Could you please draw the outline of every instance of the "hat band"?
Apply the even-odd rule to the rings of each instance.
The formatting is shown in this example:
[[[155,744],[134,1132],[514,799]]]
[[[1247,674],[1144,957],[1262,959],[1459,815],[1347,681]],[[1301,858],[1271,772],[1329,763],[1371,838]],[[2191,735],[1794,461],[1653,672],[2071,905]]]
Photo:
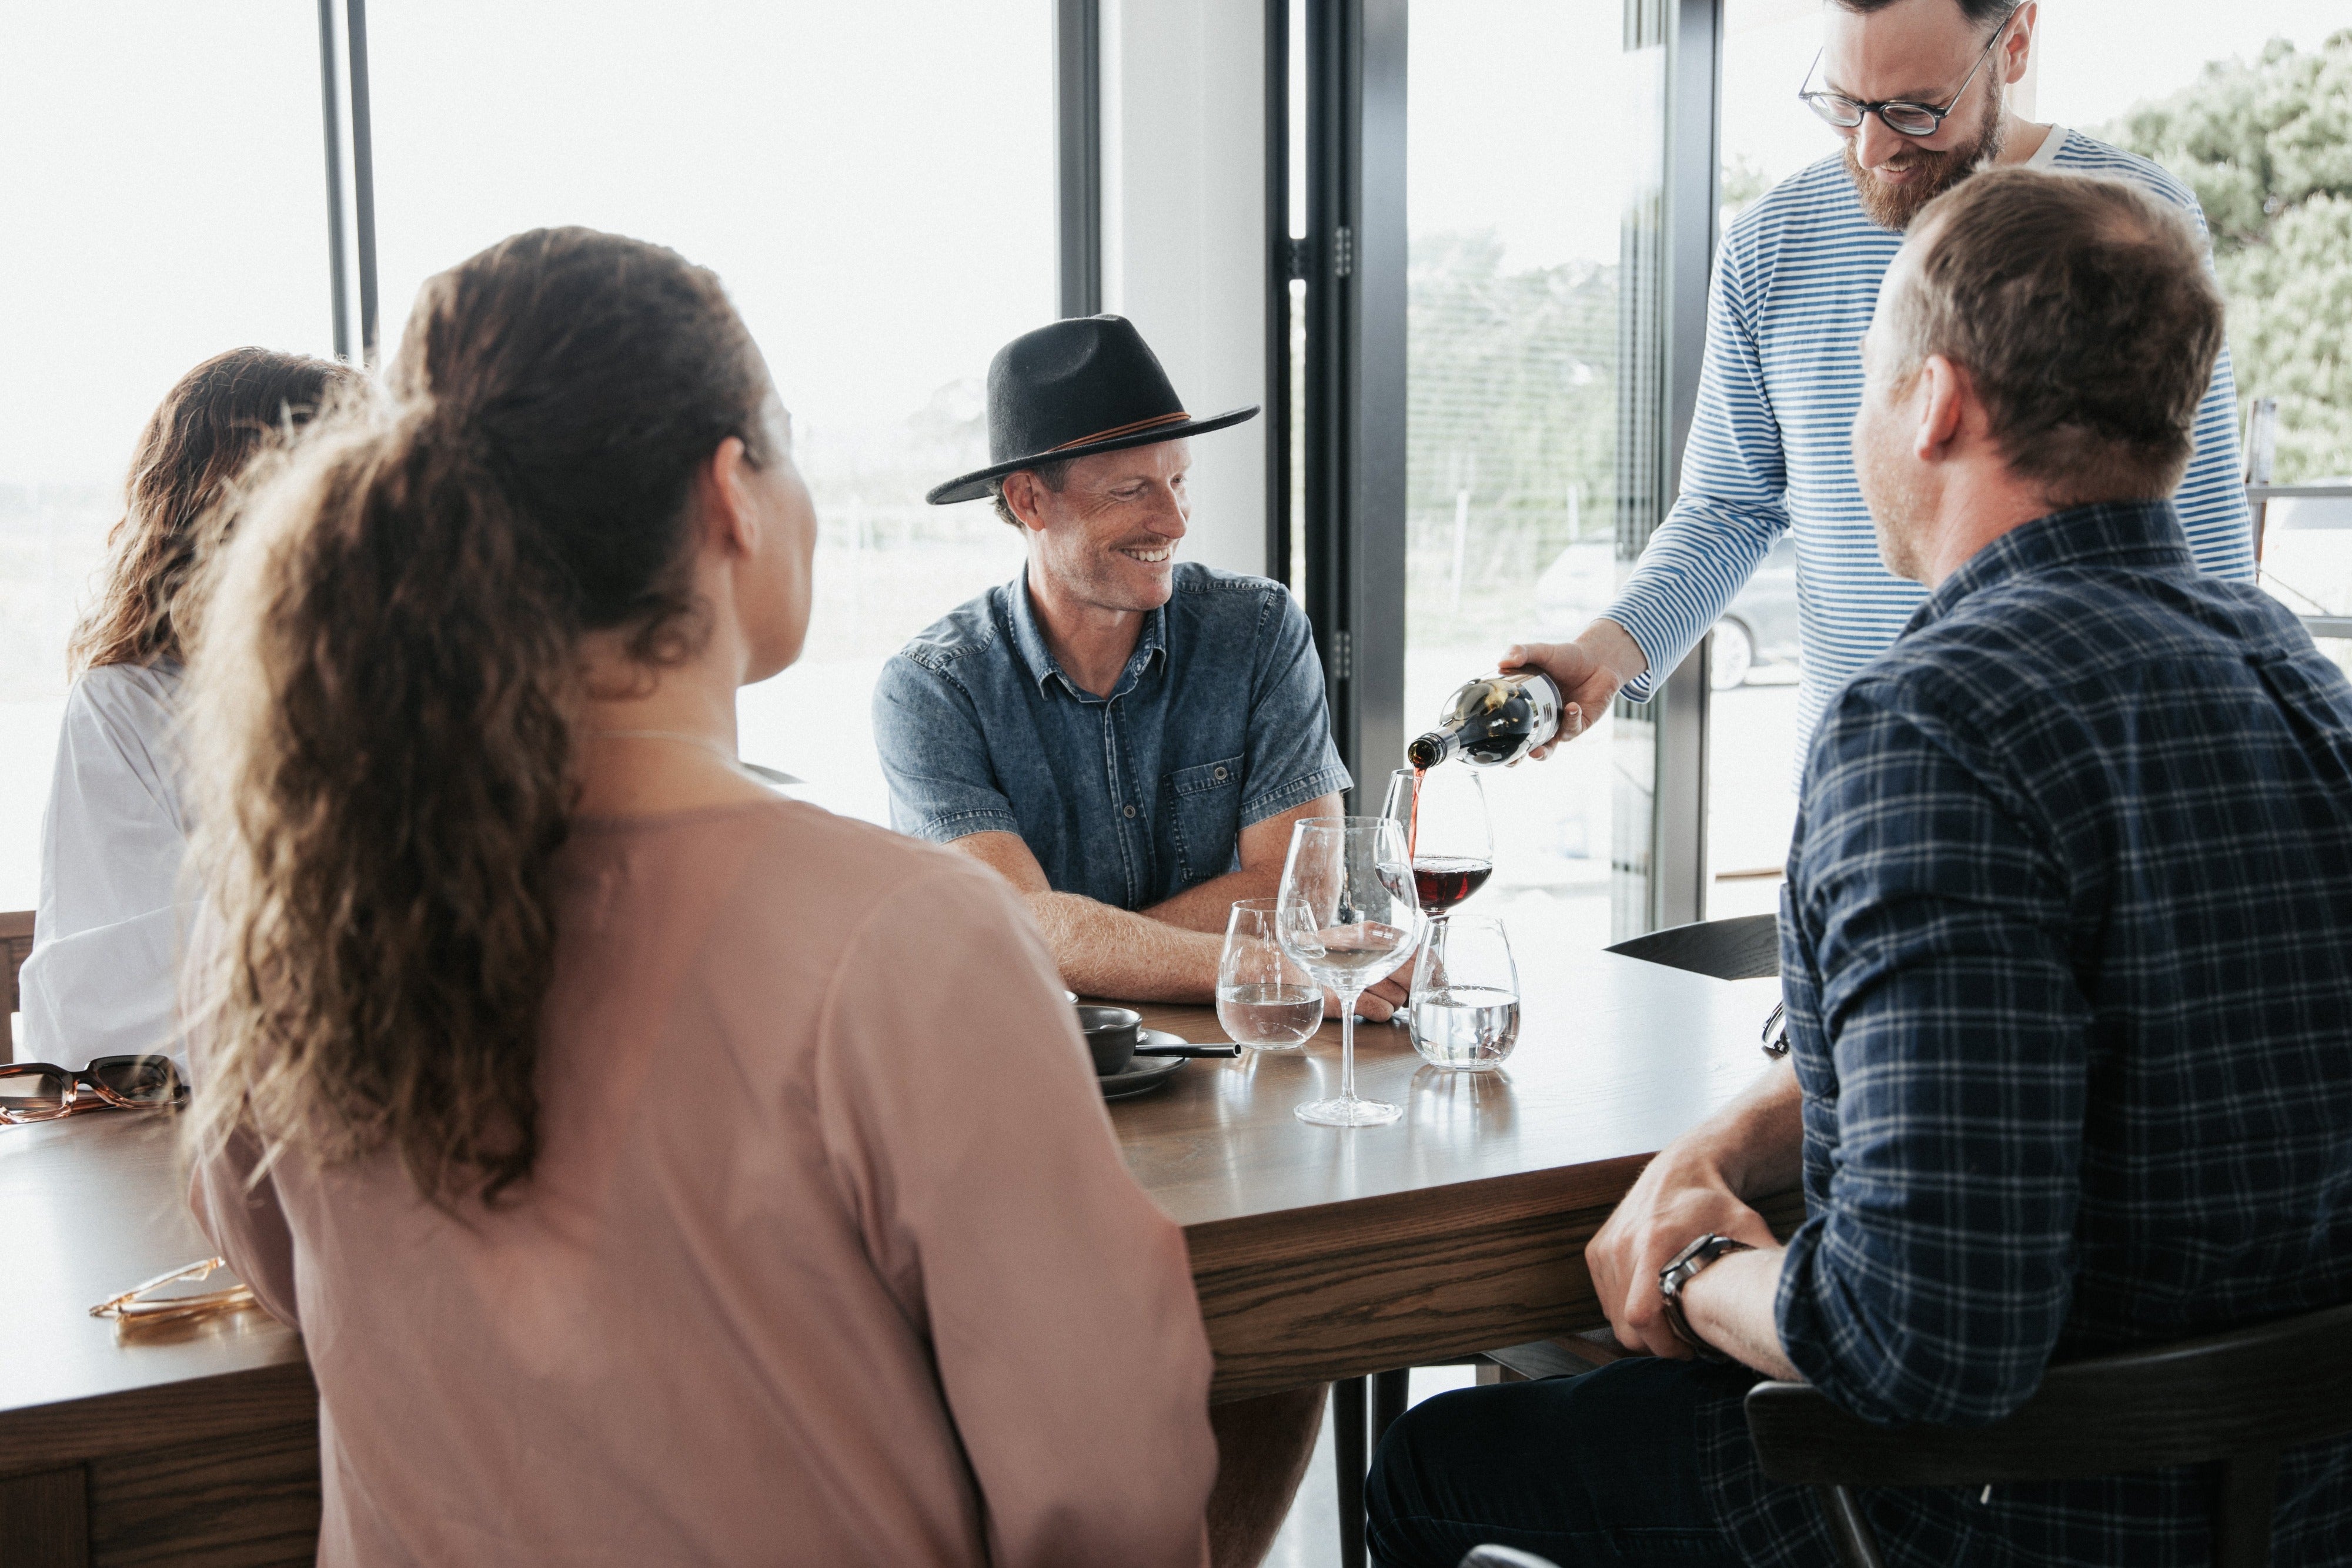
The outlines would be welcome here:
[[[1106,429],[1061,444],[1047,450],[1060,451],[1155,427],[1190,420],[1192,416],[1185,411],[1180,410],[1174,413],[1160,415]]]

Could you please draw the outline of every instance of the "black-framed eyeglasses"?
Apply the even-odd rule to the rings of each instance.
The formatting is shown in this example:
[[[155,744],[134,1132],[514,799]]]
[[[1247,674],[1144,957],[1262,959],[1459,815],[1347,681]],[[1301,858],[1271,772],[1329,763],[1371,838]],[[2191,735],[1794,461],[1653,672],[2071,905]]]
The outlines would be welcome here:
[[[1801,88],[1798,96],[1822,119],[1836,128],[1850,130],[1860,126],[1866,116],[1875,113],[1889,129],[1907,137],[1925,138],[1935,135],[1963,97],[1987,58],[2027,1],[2019,0],[1997,28],[1958,89],[1942,107],[1903,100],[1864,101],[1833,92]],[[1822,56],[1819,51],[1805,78],[1808,85]]]

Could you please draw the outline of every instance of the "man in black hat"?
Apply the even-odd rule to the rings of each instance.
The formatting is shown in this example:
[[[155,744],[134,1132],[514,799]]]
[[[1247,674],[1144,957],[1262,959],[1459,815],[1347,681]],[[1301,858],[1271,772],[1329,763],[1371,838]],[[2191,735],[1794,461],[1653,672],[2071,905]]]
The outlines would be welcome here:
[[[1070,988],[1129,999],[1210,1001],[1232,902],[1276,894],[1294,821],[1339,812],[1349,780],[1330,738],[1322,674],[1305,615],[1281,584],[1176,560],[1189,517],[1190,437],[1254,417],[1255,405],[1198,419],[1186,412],[1156,358],[1129,321],[1108,315],[1059,321],[1013,340],[992,361],[987,387],[992,464],[930,491],[933,505],[993,496],[999,515],[1023,532],[1028,558],[1022,576],[963,605],[912,640],[885,668],[875,694],[874,725],[899,831],[959,848],[995,868],[1024,894]],[[1363,1013],[1383,1019],[1404,994],[1393,981],[1365,994]]]
[[[1305,615],[1282,584],[1175,559],[1189,522],[1190,436],[1242,423],[1255,405],[1198,419],[1187,413],[1156,358],[1129,321],[1107,315],[1059,321],[1013,340],[992,361],[987,385],[992,464],[929,491],[932,505],[992,497],[1000,517],[1022,531],[1027,557],[1022,575],[961,606],[916,637],[884,669],[874,695],[874,727],[898,831],[960,849],[992,866],[1024,894],[1069,987],[1092,995],[1195,1002],[1211,1000],[1232,902],[1276,894],[1295,821],[1340,813],[1349,779],[1330,738],[1322,674]],[[1212,1413],[1223,1462],[1207,1515],[1217,1565],[1257,1563],[1270,1547],[1312,1453],[1324,1390],[1314,1387],[1219,1406]],[[1359,1009],[1381,1019],[1406,998],[1393,978],[1363,994]]]

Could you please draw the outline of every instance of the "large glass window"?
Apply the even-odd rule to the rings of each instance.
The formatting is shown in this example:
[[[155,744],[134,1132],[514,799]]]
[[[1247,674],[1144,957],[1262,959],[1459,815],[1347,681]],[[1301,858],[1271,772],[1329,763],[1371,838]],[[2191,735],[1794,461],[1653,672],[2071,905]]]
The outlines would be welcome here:
[[[2352,475],[2352,329],[2339,302],[2352,287],[2352,39],[2340,0],[2284,0],[2258,6],[2213,6],[2196,0],[2042,0],[2036,63],[2011,100],[2027,118],[2078,130],[2158,160],[2196,189],[2212,225],[2242,403],[2264,396],[2279,401],[2276,479],[2308,480]],[[1710,915],[1772,908],[1794,815],[1794,638],[1759,630],[1734,640],[1752,654],[1745,677],[1727,690],[1720,642],[1711,711],[1709,830]],[[1727,0],[1722,78],[1722,218],[1726,224],[1775,183],[1838,151],[1838,140],[1794,96],[1822,42],[1818,0]],[[2265,547],[2265,579],[2273,592],[2304,612],[2352,613],[2352,501],[2274,504]],[[1730,608],[1744,631],[1779,622],[1794,599],[1794,570],[1782,549]]]
[[[993,350],[1055,312],[1050,6],[922,0],[884,7],[703,0],[655,7],[408,0],[372,13],[379,225],[387,352],[422,278],[509,233],[541,225],[583,224],[660,241],[720,273],[761,344],[796,425],[797,454],[823,521],[808,650],[797,666],[740,699],[742,754],[807,779],[805,796],[843,813],[887,821],[887,796],[869,733],[868,695],[879,665],[917,630],[1020,567],[1017,537],[982,503],[932,509],[921,500],[926,488],[987,460],[982,383]]]
[[[135,438],[151,411],[182,373],[217,351],[247,344],[324,354],[331,347],[316,13],[257,0],[223,0],[199,7],[14,6],[0,59],[0,202],[10,237],[0,255],[0,910],[29,910],[37,902],[40,828],[65,690],[67,637],[92,593]]]
[[[912,632],[1019,566],[1018,540],[982,507],[925,507],[924,488],[985,458],[981,380],[994,347],[1054,315],[1050,6],[931,0],[886,8],[730,3],[496,6],[417,0],[373,11],[371,52],[383,340],[389,354],[422,278],[520,227],[576,222],[657,239],[720,271],[771,360],[824,520],[815,618],[803,664],[742,699],[745,755],[804,776],[811,797],[849,814],[885,820],[887,800],[870,741],[866,699],[877,667]],[[31,907],[69,628],[89,599],[132,442],[148,412],[183,371],[239,343],[324,353],[331,344],[316,13],[226,0],[196,12],[52,7],[16,18],[0,59],[0,199],[15,233],[45,240],[1,248],[0,432],[0,909]]]
[[[1456,0],[1412,9],[1408,158],[1409,271],[1408,631],[1404,712],[1409,733],[1434,723],[1445,696],[1522,637],[1570,638],[1605,608],[1622,574],[1619,553],[1622,320],[1632,291],[1621,286],[1628,231],[1654,233],[1660,166],[1661,48],[1629,47],[1622,0]],[[1615,723],[1606,722],[1544,764],[1486,773],[1497,870],[1475,907],[1507,918],[1527,952],[1601,946],[1610,940]]]

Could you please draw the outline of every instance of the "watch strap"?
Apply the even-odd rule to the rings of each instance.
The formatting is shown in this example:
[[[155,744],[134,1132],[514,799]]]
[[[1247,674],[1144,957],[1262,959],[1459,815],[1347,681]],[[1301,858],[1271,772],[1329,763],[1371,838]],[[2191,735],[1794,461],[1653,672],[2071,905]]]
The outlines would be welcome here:
[[[1732,1359],[1706,1343],[1691,1328],[1681,1302],[1681,1291],[1690,1280],[1727,1253],[1755,1249],[1751,1245],[1717,1233],[1710,1233],[1690,1242],[1660,1270],[1659,1288],[1663,1309],[1672,1331],[1702,1359],[1722,1364]]]

